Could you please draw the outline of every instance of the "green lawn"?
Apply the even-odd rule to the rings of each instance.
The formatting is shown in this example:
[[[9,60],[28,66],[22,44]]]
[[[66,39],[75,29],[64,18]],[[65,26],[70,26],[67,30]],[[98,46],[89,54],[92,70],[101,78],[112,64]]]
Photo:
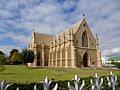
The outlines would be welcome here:
[[[97,74],[101,76],[106,75],[104,76],[109,75],[109,72],[111,71],[107,70],[102,70],[86,69],[59,69],[55,68],[57,69],[49,68],[50,69],[45,68],[39,69],[41,68],[27,68],[20,66],[16,66],[10,65],[12,66],[5,66],[6,70],[4,71],[2,75],[0,75],[0,83],[3,79],[8,83],[29,83],[34,82],[39,83],[41,80],[42,82],[47,75],[49,78],[49,79],[54,78],[56,81],[61,80],[70,80],[75,77],[74,76],[74,75],[78,75],[78,77],[83,78],[81,77],[86,77],[93,76],[97,73],[99,73]],[[120,71],[114,71],[112,72],[116,75],[120,75]]]

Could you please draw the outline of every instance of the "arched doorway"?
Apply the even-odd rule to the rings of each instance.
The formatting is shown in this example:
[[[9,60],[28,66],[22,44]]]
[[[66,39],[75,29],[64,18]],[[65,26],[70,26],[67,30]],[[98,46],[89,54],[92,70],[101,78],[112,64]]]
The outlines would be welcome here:
[[[84,67],[88,67],[88,56],[86,52],[83,56],[83,65]]]

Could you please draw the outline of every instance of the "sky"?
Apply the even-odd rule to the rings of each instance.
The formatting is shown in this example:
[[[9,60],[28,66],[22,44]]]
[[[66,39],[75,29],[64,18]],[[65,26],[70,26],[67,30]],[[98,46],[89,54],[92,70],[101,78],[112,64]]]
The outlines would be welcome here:
[[[35,32],[48,34],[55,35],[63,31],[72,25],[82,20],[83,16],[83,12],[85,15],[85,17],[88,24],[94,36],[97,33],[99,41],[99,46],[102,53],[102,57],[120,57],[120,0],[0,0],[0,50],[4,52],[5,54],[9,55],[9,53],[12,49],[16,48],[20,51],[24,48],[28,48],[30,41],[33,27]]]

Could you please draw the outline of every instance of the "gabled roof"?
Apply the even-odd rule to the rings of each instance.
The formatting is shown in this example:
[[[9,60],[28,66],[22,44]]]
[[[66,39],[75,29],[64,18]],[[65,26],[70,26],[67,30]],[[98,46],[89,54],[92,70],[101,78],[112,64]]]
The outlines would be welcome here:
[[[46,45],[50,45],[54,37],[54,36],[46,34],[36,33],[35,31],[35,41],[36,41],[38,45],[42,45],[44,43]]]
[[[69,33],[69,31],[70,33],[72,29],[73,33],[74,34],[75,34],[81,25],[82,23],[85,19],[85,17],[83,17],[83,19],[79,22],[73,25],[66,30],[57,35],[56,36],[56,40],[58,40],[60,35],[60,39],[64,39],[63,38],[65,33],[65,37],[67,37]]]
[[[82,23],[85,19],[85,17],[83,17],[83,19],[79,22],[70,27],[66,30],[55,36],[50,35],[46,34],[42,34],[38,33],[35,32],[35,41],[38,42],[36,43],[40,45],[44,43],[44,44],[49,45],[50,45],[53,40],[56,39],[58,42],[60,36],[60,39],[63,39],[64,38],[64,34],[66,38],[69,34],[69,32],[73,32],[73,34],[75,34],[81,25]]]

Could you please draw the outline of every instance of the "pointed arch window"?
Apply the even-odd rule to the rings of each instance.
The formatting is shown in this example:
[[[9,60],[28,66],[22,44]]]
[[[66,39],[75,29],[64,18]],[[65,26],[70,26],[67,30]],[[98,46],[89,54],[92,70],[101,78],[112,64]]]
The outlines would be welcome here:
[[[88,41],[87,32],[85,30],[82,34],[82,47],[88,47]]]

